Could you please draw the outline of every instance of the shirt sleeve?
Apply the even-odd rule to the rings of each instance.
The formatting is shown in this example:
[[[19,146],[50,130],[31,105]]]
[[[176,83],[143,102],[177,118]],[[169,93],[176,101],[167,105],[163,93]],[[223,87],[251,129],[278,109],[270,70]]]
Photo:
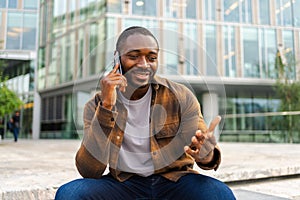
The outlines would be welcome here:
[[[115,120],[117,116],[116,112],[108,110],[104,108],[100,105],[100,101],[96,106],[95,101],[91,100],[85,105],[83,119],[84,117],[84,133],[82,142],[80,147],[77,152],[75,160],[76,162],[76,166],[79,172],[83,177],[94,178],[100,178],[105,170],[108,163],[109,157],[109,148],[111,144],[111,132],[115,125]]]

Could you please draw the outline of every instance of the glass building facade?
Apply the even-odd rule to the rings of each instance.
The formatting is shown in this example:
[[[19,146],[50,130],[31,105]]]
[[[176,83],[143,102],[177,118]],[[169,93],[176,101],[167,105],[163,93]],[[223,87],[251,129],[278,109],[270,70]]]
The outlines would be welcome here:
[[[38,61],[38,84],[39,92],[42,98],[41,137],[76,138],[82,127],[82,111],[84,104],[93,94],[97,90],[99,77],[112,66],[112,62],[114,47],[118,34],[127,27],[137,25],[150,28],[160,42],[159,73],[176,81],[187,82],[192,88],[202,105],[204,115],[208,123],[211,116],[217,114],[224,115],[224,122],[221,127],[224,133],[220,140],[227,140],[231,133],[274,133],[283,128],[275,126],[280,116],[271,117],[266,115],[252,116],[248,114],[275,112],[279,111],[280,100],[276,98],[273,88],[278,73],[275,68],[275,59],[278,48],[285,53],[293,56],[296,60],[300,58],[300,12],[296,12],[300,5],[300,0],[148,0],[126,0],[122,1],[112,0],[40,0],[40,23]],[[294,80],[299,80],[299,62],[295,63],[291,77]],[[218,110],[206,109],[212,99],[206,99],[208,93],[209,98],[218,97],[212,101],[218,102]]]
[[[24,106],[20,109],[21,119],[21,126],[20,137],[31,137],[33,120],[34,90],[34,77],[37,55],[37,47],[39,3],[39,0],[0,0],[0,59],[4,66],[1,66],[4,76],[8,78],[7,83],[8,87],[16,93],[24,103]],[[8,116],[14,113],[7,113]]]

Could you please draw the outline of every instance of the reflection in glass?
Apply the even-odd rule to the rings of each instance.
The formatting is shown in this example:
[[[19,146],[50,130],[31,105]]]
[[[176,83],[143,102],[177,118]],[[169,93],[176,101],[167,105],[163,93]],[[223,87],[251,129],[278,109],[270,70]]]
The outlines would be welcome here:
[[[152,1],[146,0],[132,0],[132,14],[138,15],[155,16],[157,15],[157,9],[156,0],[150,0]]]
[[[21,48],[20,43],[22,31],[23,31],[22,26],[22,20],[19,19],[22,19],[22,13],[14,12],[8,12],[7,23],[8,23],[7,26],[6,45],[6,49],[19,49]]]
[[[236,59],[235,40],[235,31],[234,27],[230,26],[225,26],[223,27],[224,45],[224,53],[223,57],[225,66],[225,76],[230,77],[236,77],[237,73],[236,72]]]
[[[210,76],[214,76],[218,75],[217,67],[216,64],[217,60],[216,43],[216,27],[213,25],[206,25],[205,28],[205,42],[206,60],[206,75]]]
[[[223,1],[224,3],[224,21],[233,22],[237,22],[241,21],[239,19],[239,1],[237,0],[225,0]]]
[[[244,77],[260,77],[259,65],[259,61],[258,42],[258,32],[256,28],[244,28],[242,29],[243,47],[243,53],[244,73]]]
[[[226,121],[224,129],[227,130],[234,131],[249,130],[247,131],[258,130],[278,130],[279,127],[276,124],[281,116],[273,116],[269,117],[265,116],[247,117],[246,114],[253,113],[278,112],[280,108],[280,100],[276,99],[271,99],[269,93],[262,96],[258,96],[248,97],[238,93],[236,97],[227,97],[226,101],[227,103],[226,110],[228,115],[234,114],[238,114],[241,116],[225,118]]]
[[[28,13],[24,13],[23,18],[24,22],[23,23],[24,28],[23,29],[22,48],[22,49],[31,50],[35,50],[36,46],[36,35],[37,31],[36,27],[37,21],[37,16],[36,14]]]

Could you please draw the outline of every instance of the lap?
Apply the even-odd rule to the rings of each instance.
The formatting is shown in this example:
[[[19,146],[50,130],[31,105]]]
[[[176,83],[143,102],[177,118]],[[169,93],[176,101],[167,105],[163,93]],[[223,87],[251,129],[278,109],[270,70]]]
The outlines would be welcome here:
[[[64,199],[64,200],[73,199],[71,200],[80,199],[176,199],[203,199],[207,200],[214,199],[227,199],[225,200],[235,199],[230,189],[222,182],[216,179],[207,176],[196,174],[189,174],[182,177],[176,182],[170,181],[160,176],[156,175],[148,177],[143,177],[135,176],[124,182],[119,182],[109,175],[103,177],[99,179],[78,179],[70,182],[60,187],[57,192],[56,197],[57,200]]]

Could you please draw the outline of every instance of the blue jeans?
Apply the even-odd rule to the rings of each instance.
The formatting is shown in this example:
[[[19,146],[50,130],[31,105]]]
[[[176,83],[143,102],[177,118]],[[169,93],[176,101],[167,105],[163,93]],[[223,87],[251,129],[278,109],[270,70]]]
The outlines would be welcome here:
[[[230,200],[235,198],[229,187],[220,181],[210,177],[198,174],[189,174],[180,178],[177,182],[173,182],[159,175],[154,175],[146,177],[135,176],[123,182],[119,182],[110,175],[106,175],[99,179],[89,179],[87,178],[74,180],[61,186],[58,190],[55,197],[56,200],[80,200],[84,199],[95,200],[145,200],[152,200],[156,199],[165,200],[192,200],[196,199],[211,200]]]
[[[13,129],[14,141],[17,142],[19,133],[19,128],[16,127],[14,128]]]

